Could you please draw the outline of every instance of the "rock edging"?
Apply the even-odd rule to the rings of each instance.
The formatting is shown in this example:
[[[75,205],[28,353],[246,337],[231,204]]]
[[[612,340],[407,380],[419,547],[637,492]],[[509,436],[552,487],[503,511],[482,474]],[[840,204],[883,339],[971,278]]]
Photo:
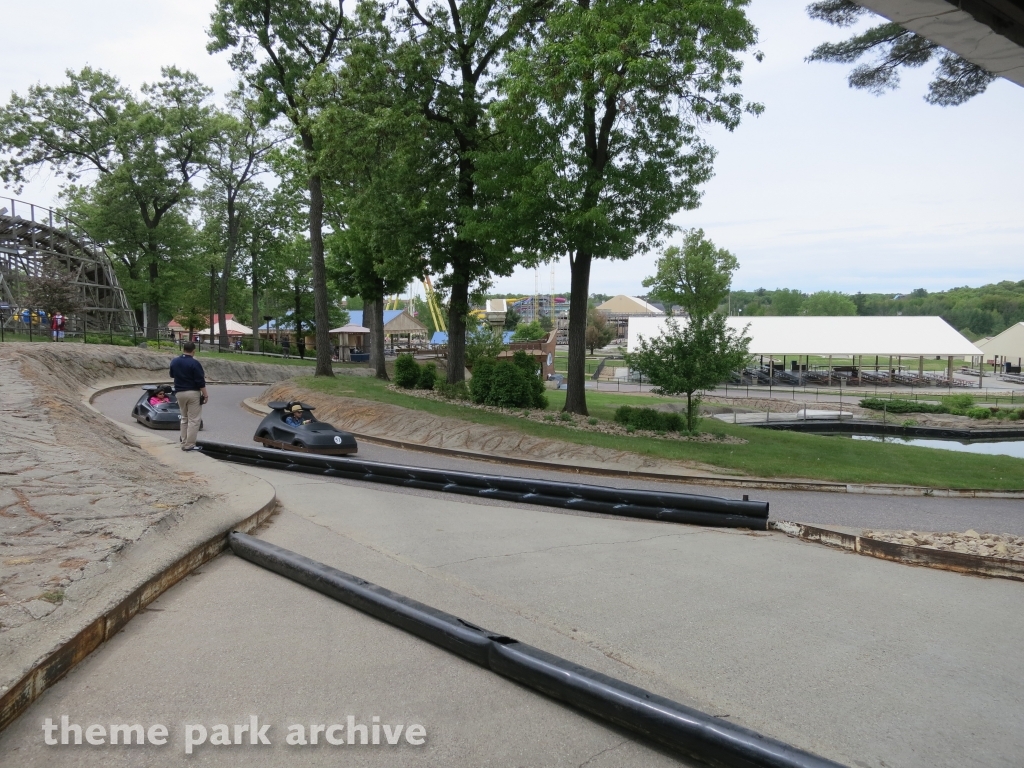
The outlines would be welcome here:
[[[992,557],[881,540],[810,525],[785,521],[769,521],[769,528],[803,540],[849,551],[859,554],[905,564],[939,569],[980,576],[1024,581],[1024,561]]]

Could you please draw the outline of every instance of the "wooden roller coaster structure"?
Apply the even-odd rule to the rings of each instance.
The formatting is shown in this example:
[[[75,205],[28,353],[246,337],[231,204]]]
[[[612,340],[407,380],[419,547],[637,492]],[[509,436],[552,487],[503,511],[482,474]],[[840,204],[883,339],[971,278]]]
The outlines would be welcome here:
[[[17,327],[25,309],[34,314],[38,308],[28,306],[27,294],[30,280],[43,274],[45,264],[57,263],[72,278],[80,293],[80,308],[74,323],[87,322],[89,329],[131,332],[136,328],[135,316],[117,279],[111,260],[103,247],[91,239],[83,229],[65,215],[44,207],[7,197],[0,197],[0,321],[9,327]]]

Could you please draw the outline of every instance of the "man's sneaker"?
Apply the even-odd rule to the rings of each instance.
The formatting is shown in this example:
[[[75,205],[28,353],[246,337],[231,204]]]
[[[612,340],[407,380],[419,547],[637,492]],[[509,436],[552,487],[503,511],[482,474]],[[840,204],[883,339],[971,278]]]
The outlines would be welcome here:
[[[189,448],[182,448],[183,451],[202,451],[202,447],[197,445]]]

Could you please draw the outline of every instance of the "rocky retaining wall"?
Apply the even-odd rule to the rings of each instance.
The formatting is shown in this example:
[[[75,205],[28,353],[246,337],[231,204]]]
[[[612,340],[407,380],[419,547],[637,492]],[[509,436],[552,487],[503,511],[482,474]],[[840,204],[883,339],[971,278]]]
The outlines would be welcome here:
[[[99,382],[166,380],[170,355],[138,349],[72,344],[0,344],[0,671],[16,649],[34,640],[47,624],[64,622],[95,590],[96,577],[107,573],[119,556],[154,529],[170,527],[182,521],[209,492],[202,481],[172,470],[145,452],[116,425],[82,404],[82,392]],[[298,368],[203,359],[209,379],[228,382],[273,382],[297,373]],[[0,675],[0,694],[10,678]]]

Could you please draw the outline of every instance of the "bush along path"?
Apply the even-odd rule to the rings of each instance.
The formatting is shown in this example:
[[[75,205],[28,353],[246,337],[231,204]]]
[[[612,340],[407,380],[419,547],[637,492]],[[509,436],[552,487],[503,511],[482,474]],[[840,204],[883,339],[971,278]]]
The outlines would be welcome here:
[[[870,410],[898,414],[910,413],[933,414],[948,414],[956,416],[965,416],[978,420],[991,419],[1014,421],[1024,420],[1024,407],[1012,408],[976,406],[974,396],[967,394],[957,394],[958,395],[943,396],[940,403],[898,399],[867,398],[860,400],[860,406]]]

